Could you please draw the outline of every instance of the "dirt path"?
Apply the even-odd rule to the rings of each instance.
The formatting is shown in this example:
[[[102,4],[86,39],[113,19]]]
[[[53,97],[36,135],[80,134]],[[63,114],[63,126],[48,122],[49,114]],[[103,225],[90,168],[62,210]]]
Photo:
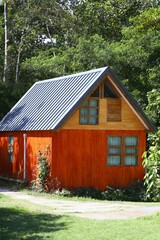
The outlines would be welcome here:
[[[135,218],[154,214],[160,212],[160,204],[155,205],[157,204],[147,203],[145,204],[141,203],[119,202],[111,202],[105,201],[99,202],[89,201],[85,202],[54,199],[48,199],[41,197],[37,197],[25,194],[26,193],[10,191],[7,189],[2,188],[1,190],[0,188],[0,193],[11,197],[15,199],[28,201],[32,203],[47,206],[53,207],[55,213],[60,214],[65,214],[72,215],[84,218],[97,219],[97,220],[112,219],[124,219]]]

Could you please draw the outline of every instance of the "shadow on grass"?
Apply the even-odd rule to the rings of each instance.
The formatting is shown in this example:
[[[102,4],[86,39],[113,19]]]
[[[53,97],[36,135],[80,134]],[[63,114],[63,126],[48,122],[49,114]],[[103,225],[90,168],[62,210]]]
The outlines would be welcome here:
[[[34,240],[45,239],[50,238],[51,234],[51,232],[59,231],[66,228],[65,225],[64,220],[62,220],[63,217],[61,216],[46,214],[29,213],[21,209],[4,208],[0,208],[0,240],[9,240],[13,239],[20,240],[25,239],[30,240]]]

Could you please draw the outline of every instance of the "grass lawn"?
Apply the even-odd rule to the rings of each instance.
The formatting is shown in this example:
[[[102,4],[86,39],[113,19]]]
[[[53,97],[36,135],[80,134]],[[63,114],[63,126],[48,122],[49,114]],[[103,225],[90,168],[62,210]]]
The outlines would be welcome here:
[[[21,240],[25,239],[30,240],[37,240],[42,239],[46,240],[50,239],[61,240],[69,240],[73,239],[78,240],[113,240],[132,240],[136,239],[137,240],[150,239],[155,240],[159,239],[160,233],[160,214],[155,215],[132,220],[91,220],[63,215],[56,215],[52,207],[52,209],[46,206],[42,206],[33,204],[26,201],[15,200],[0,194],[0,240]]]

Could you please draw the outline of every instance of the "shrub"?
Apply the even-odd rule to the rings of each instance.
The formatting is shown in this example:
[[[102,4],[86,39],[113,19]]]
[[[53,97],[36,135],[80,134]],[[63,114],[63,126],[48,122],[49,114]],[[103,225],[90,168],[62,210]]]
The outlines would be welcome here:
[[[151,134],[148,137],[148,141],[150,142],[150,146],[148,150],[149,151],[144,152],[143,156],[144,158],[143,164],[147,171],[144,178],[144,181],[147,188],[146,193],[147,200],[152,201],[160,201],[160,127],[158,131],[158,132]]]
[[[71,190],[71,194],[72,196],[83,197],[95,199],[102,199],[102,193],[101,191],[96,189],[97,188],[89,187],[81,187],[79,188],[78,188]]]
[[[50,175],[50,166],[48,161],[49,147],[47,146],[43,153],[40,149],[36,155],[37,159],[38,159],[37,164],[37,168],[35,170],[38,172],[36,176],[36,179],[31,182],[32,185],[32,189],[41,192],[50,190],[48,188],[49,177]]]

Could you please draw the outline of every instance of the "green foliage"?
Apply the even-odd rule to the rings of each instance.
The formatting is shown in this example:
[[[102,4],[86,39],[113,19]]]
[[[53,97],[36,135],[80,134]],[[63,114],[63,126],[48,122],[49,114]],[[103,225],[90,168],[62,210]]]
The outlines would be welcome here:
[[[0,120],[20,98],[25,92],[28,88],[30,86],[25,86],[25,84],[20,83],[22,82],[15,84],[16,83],[12,83],[6,82],[8,83],[0,82]]]
[[[68,1],[60,0],[51,0],[44,1],[40,0],[34,1],[35,0],[23,1],[9,0],[7,16],[8,18],[8,57],[7,78],[8,82],[4,88],[5,93],[2,96],[2,101],[5,109],[12,107],[15,102],[11,99],[17,99],[36,81],[86,70],[109,65],[119,77],[135,98],[145,110],[147,103],[147,99],[146,92],[160,88],[160,43],[159,39],[160,23],[160,1],[138,0],[131,1],[125,0],[105,0],[98,1],[84,0],[78,1],[72,0]],[[3,77],[4,55],[4,19],[2,13],[0,16],[0,81]],[[9,94],[7,89],[15,80],[17,75],[18,83],[15,87],[18,91],[15,90]],[[2,108],[1,117],[6,113]],[[16,66],[18,66],[18,74],[16,74]],[[1,7],[1,14],[3,10]]]
[[[146,172],[144,180],[145,180],[145,184],[147,187],[147,192],[146,190],[147,197],[149,200],[156,201],[160,201],[160,128],[158,128],[158,132],[154,133],[148,135],[148,142],[149,146],[147,151],[143,153],[144,160],[143,164],[146,169],[147,172]],[[148,114],[152,120],[156,125],[156,126],[160,126],[160,98],[159,89],[153,89],[153,90],[147,93],[148,101],[148,105],[147,110],[146,108]]]
[[[48,185],[50,174],[50,166],[48,160],[49,150],[49,146],[46,146],[46,148],[44,152],[43,153],[40,149],[38,152],[38,154],[36,154],[37,159],[38,157],[37,168],[35,169],[37,172],[37,174],[35,174],[36,178],[36,179],[31,182],[32,186],[32,189],[40,192],[47,191],[48,191]]]
[[[133,95],[138,101],[142,107],[146,107],[147,103],[147,99],[146,92],[150,91],[154,88],[160,88],[160,77],[159,73],[160,59],[160,46],[159,41],[160,19],[160,8],[151,8],[143,12],[135,17],[130,19],[130,27],[124,27],[122,31],[122,37],[121,41],[117,42],[113,42],[110,46],[112,50],[114,58],[114,68],[116,68],[117,73],[125,83],[128,88]],[[146,18],[148,22],[144,21]]]
[[[124,0],[99,0],[101,1],[93,0],[87,0],[85,1],[80,1],[79,4],[75,4],[75,1],[71,1],[71,8],[74,14],[77,18],[78,25],[85,36],[91,36],[97,34],[103,38],[108,41],[118,41],[121,39],[122,35],[121,31],[124,26],[129,26],[130,24],[129,19],[137,15],[142,11],[151,7],[156,7],[160,4],[155,4],[151,1],[136,0],[132,1]]]
[[[119,188],[113,188],[108,186],[105,191],[102,192],[102,194],[105,200],[123,201],[128,201],[141,202],[146,201],[145,190],[145,188],[143,182],[139,181],[136,181],[132,183],[126,188],[117,189]]]
[[[153,90],[147,93],[148,101],[148,105],[146,109],[148,115],[155,125],[160,127],[160,89],[153,89]]]
[[[121,189],[108,186],[106,188],[104,191],[101,191],[95,188],[91,187],[82,187],[69,190],[67,189],[63,189],[63,188],[59,191],[54,191],[54,193],[62,196],[69,197],[79,197],[95,199],[103,200],[124,201],[134,201],[138,202],[146,201],[146,189],[142,181],[135,181],[126,188],[121,188]]]
[[[149,151],[144,152],[143,156],[144,158],[143,164],[147,171],[144,178],[145,184],[147,187],[147,192],[146,190],[147,198],[148,199],[154,201],[160,201],[160,128],[159,131],[153,134],[150,134],[148,138],[149,142],[150,142],[150,146],[148,150]]]
[[[127,201],[142,202],[147,200],[146,197],[146,189],[142,181],[136,181],[132,183],[126,188],[123,188],[119,189],[113,188],[108,186],[105,191],[102,192],[103,197],[107,200],[122,201]]]
[[[78,188],[71,190],[71,192],[70,196],[82,197],[94,199],[102,199],[102,193],[101,191],[96,189],[97,188],[89,187],[81,187],[79,188]]]

